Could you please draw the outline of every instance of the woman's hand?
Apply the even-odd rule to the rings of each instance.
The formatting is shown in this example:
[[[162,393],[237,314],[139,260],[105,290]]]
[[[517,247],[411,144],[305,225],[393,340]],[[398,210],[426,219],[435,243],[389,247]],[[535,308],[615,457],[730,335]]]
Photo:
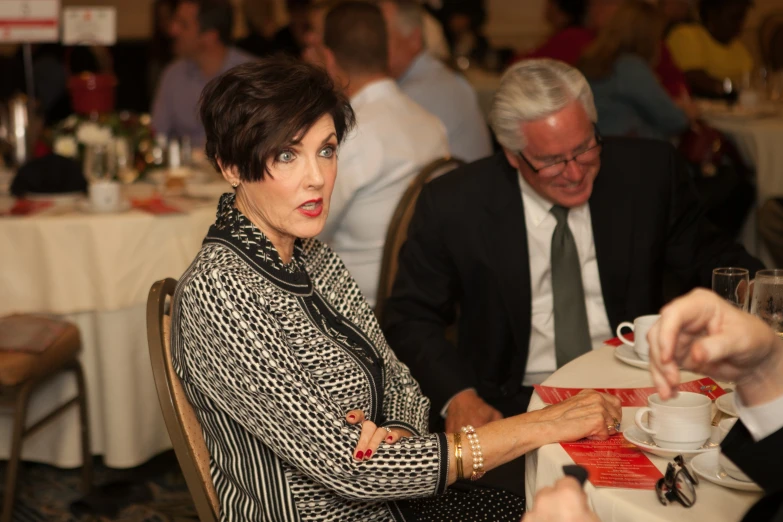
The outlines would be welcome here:
[[[604,440],[617,432],[616,426],[622,419],[622,409],[620,400],[616,397],[591,390],[583,390],[576,395],[561,402],[530,414],[536,415],[536,421],[550,422],[554,424],[558,441],[573,441],[585,438]]]
[[[369,460],[377,450],[381,442],[388,444],[394,444],[402,437],[410,437],[412,434],[408,431],[397,428],[389,429],[382,427],[378,427],[371,421],[366,420],[363,411],[359,410],[350,410],[346,416],[347,423],[354,425],[360,424],[362,429],[359,441],[353,453],[355,459],[359,461],[365,460]]]

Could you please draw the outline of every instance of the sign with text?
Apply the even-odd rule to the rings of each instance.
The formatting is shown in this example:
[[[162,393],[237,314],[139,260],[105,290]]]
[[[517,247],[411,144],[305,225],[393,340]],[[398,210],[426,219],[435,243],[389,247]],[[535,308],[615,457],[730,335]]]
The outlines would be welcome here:
[[[623,438],[622,434],[617,434],[604,441],[598,441],[584,440],[571,443],[560,443],[576,464],[587,468],[589,481],[596,487],[639,489],[653,490],[658,479],[662,477],[661,473],[643,452]]]
[[[116,44],[117,34],[116,9],[112,7],[66,7],[63,11],[63,30],[62,43],[66,45],[112,45]]]
[[[59,38],[59,24],[60,0],[0,0],[0,42],[16,43],[31,42],[56,42]]]

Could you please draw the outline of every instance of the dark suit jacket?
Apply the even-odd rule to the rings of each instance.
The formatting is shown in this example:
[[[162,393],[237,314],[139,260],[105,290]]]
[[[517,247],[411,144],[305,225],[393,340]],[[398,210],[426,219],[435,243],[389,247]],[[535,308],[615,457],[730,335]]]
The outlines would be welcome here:
[[[408,239],[401,250],[397,279],[385,309],[384,331],[397,356],[407,364],[438,412],[457,392],[473,386],[484,399],[506,415],[524,412],[527,406],[520,384],[525,372],[531,326],[531,289],[524,209],[516,172],[501,153],[462,167],[429,183],[422,192],[410,225]],[[673,148],[664,142],[626,138],[605,138],[601,166],[589,203],[601,285],[608,318],[613,329],[621,322],[658,311],[663,303],[663,269],[671,271],[690,287],[711,285],[711,270],[720,266],[741,266],[754,272],[764,266],[729,239],[723,237],[705,221]],[[454,346],[444,337],[444,329],[458,318],[458,346]]]
[[[756,443],[742,422],[738,421],[721,444],[722,451],[765,491],[765,497],[752,507],[743,519],[743,522],[783,522],[783,475],[780,470],[783,463],[783,428]]]

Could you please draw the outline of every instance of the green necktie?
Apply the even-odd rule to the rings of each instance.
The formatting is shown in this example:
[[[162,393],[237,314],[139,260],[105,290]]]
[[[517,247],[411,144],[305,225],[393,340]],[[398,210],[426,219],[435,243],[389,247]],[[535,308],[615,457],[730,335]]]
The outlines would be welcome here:
[[[558,368],[592,349],[581,274],[581,267],[575,241],[568,225],[568,208],[556,205],[549,211],[555,216],[557,223],[552,237],[551,252],[551,266],[554,320],[556,359]]]

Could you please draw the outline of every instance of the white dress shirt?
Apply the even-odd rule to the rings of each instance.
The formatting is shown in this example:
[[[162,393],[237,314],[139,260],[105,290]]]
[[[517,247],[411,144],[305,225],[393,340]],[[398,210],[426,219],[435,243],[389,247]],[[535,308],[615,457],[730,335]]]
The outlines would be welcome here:
[[[734,393],[734,399],[736,408],[739,417],[755,441],[758,441],[780,430],[783,426],[783,396],[761,405],[750,407],[743,404],[738,394]]]
[[[406,72],[398,79],[398,83],[403,92],[442,121],[446,128],[450,150],[454,156],[467,162],[471,162],[490,155],[492,151],[491,137],[474,89],[464,78],[458,75],[428,53],[423,51],[411,64]]]
[[[355,112],[357,124],[355,129],[348,135],[338,151],[338,172],[326,225],[319,238],[328,244],[341,258],[360,287],[364,296],[371,305],[375,304],[382,252],[390,219],[402,195],[413,178],[429,163],[435,159],[450,155],[444,126],[438,119],[404,95],[392,79],[384,79],[369,84],[351,98],[351,104]]]
[[[532,304],[531,331],[526,371],[523,381],[524,385],[540,384],[557,369],[555,347],[553,299],[550,262],[552,236],[557,223],[556,218],[549,212],[554,204],[541,197],[519,174],[519,180],[524,205],[530,268]],[[575,241],[580,262],[589,329],[593,344],[611,338],[612,334],[603,298],[596,256],[589,205],[585,204],[569,211],[568,224]]]

